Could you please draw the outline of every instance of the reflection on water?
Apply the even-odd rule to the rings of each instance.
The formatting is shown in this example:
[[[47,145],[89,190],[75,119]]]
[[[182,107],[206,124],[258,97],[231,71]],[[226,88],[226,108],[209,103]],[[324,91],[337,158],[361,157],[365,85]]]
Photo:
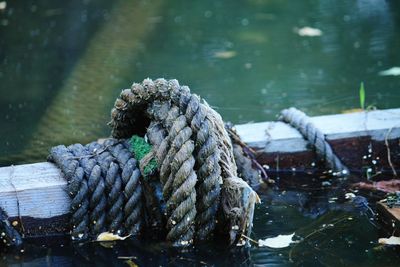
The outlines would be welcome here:
[[[383,108],[397,107],[400,101],[397,93],[400,83],[397,76],[379,76],[378,72],[400,64],[399,46],[400,8],[398,1],[373,0],[341,1],[326,0],[304,1],[251,0],[247,1],[170,1],[155,9],[153,1],[140,0],[127,3],[123,1],[73,1],[55,3],[50,1],[31,2],[17,1],[7,2],[7,7],[0,12],[0,124],[0,164],[42,160],[45,156],[49,147],[57,143],[85,142],[110,134],[105,124],[115,96],[134,81],[140,81],[147,77],[177,78],[203,97],[222,114],[225,119],[236,123],[270,120],[283,108],[295,106],[313,114],[335,113],[358,106],[358,86],[362,80],[366,84],[367,103]],[[295,30],[305,26],[321,29],[323,35],[315,37],[300,37]],[[102,92],[89,103],[87,97],[67,98],[71,94],[93,95]],[[65,115],[61,120],[55,115],[60,113]]]
[[[366,102],[382,108],[399,107],[399,76],[378,76],[379,72],[400,64],[400,3],[394,0],[367,0],[345,1],[328,0],[310,1],[255,0],[241,1],[186,1],[182,0],[166,1],[104,1],[18,1],[8,1],[5,9],[0,12],[0,165],[44,160],[50,146],[59,143],[86,142],[110,134],[106,124],[115,96],[134,81],[140,81],[147,77],[175,78],[203,97],[223,115],[224,119],[237,123],[272,120],[280,110],[289,106],[295,106],[313,115],[339,112],[358,106],[358,85],[364,80],[367,93]],[[291,255],[297,264],[312,266],[311,262],[320,265],[391,265],[400,259],[390,248],[375,247],[379,234],[366,217],[353,214],[354,220],[316,235],[296,246]],[[320,226],[350,214],[322,205],[322,213],[311,217],[298,202],[308,195],[294,193],[290,199],[287,195],[282,203],[266,194],[263,204],[257,208],[254,237],[261,238],[300,231],[304,237]],[[185,253],[151,247],[146,250],[139,245],[120,249],[137,257],[139,263],[146,264],[197,265],[207,264],[282,265],[290,264],[289,257],[291,248],[280,250],[253,247],[246,253],[220,251],[221,255],[210,255],[208,249]],[[82,249],[89,255],[89,261],[70,246],[48,248],[36,248],[21,256],[23,261],[38,264],[55,262],[64,266],[87,265],[98,257],[103,265],[127,264],[115,259],[119,250],[98,253],[99,248]],[[322,30],[322,36],[302,37],[295,30],[306,26]],[[21,261],[7,254],[7,261],[18,265]]]

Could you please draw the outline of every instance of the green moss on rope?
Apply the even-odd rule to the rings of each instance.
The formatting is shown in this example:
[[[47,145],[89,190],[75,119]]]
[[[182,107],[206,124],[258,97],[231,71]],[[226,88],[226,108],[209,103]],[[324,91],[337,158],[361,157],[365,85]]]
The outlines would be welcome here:
[[[152,149],[152,145],[148,144],[143,137],[137,136],[138,135],[133,135],[130,140],[131,150],[134,154],[136,159],[139,161],[143,159],[151,150]],[[151,174],[156,170],[158,166],[156,161],[153,157],[144,169],[144,173],[142,175],[145,177]]]

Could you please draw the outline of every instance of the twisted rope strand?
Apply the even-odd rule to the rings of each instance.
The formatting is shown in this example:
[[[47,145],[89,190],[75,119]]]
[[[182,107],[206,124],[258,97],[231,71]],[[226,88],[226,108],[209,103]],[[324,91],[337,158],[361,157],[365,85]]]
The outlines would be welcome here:
[[[324,160],[327,167],[331,169],[338,175],[349,175],[349,170],[341,161],[336,155],[333,151],[329,143],[326,141],[325,136],[311,121],[309,117],[303,112],[293,107],[288,109],[281,111],[281,115],[280,119],[288,123],[299,131],[303,136],[307,140],[315,147],[318,157],[319,156]]]

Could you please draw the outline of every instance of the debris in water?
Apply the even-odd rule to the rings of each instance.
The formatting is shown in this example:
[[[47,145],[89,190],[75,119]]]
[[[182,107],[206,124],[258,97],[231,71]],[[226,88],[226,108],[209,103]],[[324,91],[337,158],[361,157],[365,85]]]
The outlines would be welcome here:
[[[294,238],[295,233],[287,235],[279,235],[275,237],[264,239],[265,240],[260,239],[258,240],[258,244],[260,247],[264,247],[264,246],[272,248],[283,248],[288,247],[291,243],[295,243],[297,241],[293,241],[293,236]]]
[[[400,74],[400,67],[392,67],[392,68],[385,70],[379,72],[378,74],[381,76],[399,76]]]
[[[124,262],[130,267],[138,267],[138,265],[131,259],[129,259]]]
[[[392,179],[392,180],[369,183],[361,182],[353,184],[352,187],[367,190],[376,191],[380,191],[388,193],[394,193],[398,191],[400,191],[400,180],[394,179]]]
[[[345,195],[345,199],[353,199],[357,196],[353,193],[346,193]]]
[[[353,108],[355,109],[350,109],[344,110],[340,113],[344,114],[348,114],[353,113],[364,112],[364,110],[360,108]]]
[[[316,28],[308,27],[302,27],[304,28],[296,29],[295,30],[295,31],[298,35],[303,36],[312,37],[321,36],[323,34],[321,30]]]
[[[6,1],[1,1],[0,4],[0,11],[3,10],[5,10],[7,5]]]
[[[131,236],[129,235],[122,237],[118,235],[108,232],[104,232],[100,234],[99,234],[96,240],[97,241],[102,242],[113,241],[120,240],[124,240],[129,237]]]
[[[388,245],[400,245],[400,237],[392,236],[388,237],[390,238],[379,238],[378,242],[379,244]]]
[[[237,52],[235,51],[218,51],[213,54],[214,59],[215,58],[222,59],[227,59],[235,57],[237,54]]]

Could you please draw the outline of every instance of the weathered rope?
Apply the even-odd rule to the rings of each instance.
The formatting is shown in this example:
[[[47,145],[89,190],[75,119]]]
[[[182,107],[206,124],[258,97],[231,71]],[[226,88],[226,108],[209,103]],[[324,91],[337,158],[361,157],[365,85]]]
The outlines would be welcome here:
[[[288,109],[282,110],[280,115],[280,119],[288,123],[299,131],[303,136],[307,140],[315,147],[316,152],[319,157],[323,159],[327,167],[331,169],[335,174],[340,176],[344,176],[349,174],[349,170],[341,161],[335,154],[332,149],[328,142],[326,141],[325,136],[311,121],[309,117],[303,112],[293,107]]]
[[[122,171],[120,176],[123,184],[123,192],[126,202],[122,204],[125,216],[125,227],[128,234],[135,235],[139,234],[142,226],[142,188],[140,182],[140,172],[137,166],[137,161],[129,150],[126,141],[119,143],[114,139],[109,139],[104,142],[104,144],[116,159],[119,164]]]
[[[238,242],[242,234],[250,229],[257,194],[238,176],[231,141],[221,117],[196,95],[192,94],[187,86],[180,86],[176,80],[159,79],[154,81],[147,79],[140,84],[133,84],[131,89],[123,90],[112,111],[112,134],[116,139],[107,139],[102,142],[93,142],[84,146],[77,144],[68,147],[60,146],[52,148],[49,159],[59,166],[68,181],[68,188],[71,198],[71,211],[72,235],[74,240],[81,240],[95,237],[102,232],[108,231],[120,234],[138,235],[146,228],[166,229],[165,238],[175,246],[185,246],[193,243],[211,239],[220,227],[229,229],[234,228],[235,232],[225,231],[225,235],[231,244]],[[147,132],[145,138],[134,135]]]
[[[176,243],[191,243],[194,238],[200,241],[211,238],[214,232],[216,224],[216,214],[220,205],[221,186],[227,178],[236,177],[237,171],[230,139],[220,116],[196,95],[191,94],[188,86],[180,86],[176,80],[169,80],[159,79],[154,81],[147,79],[140,84],[134,83],[131,89],[124,89],[115,103],[110,124],[113,128],[112,133],[115,138],[126,138],[137,132],[137,125],[147,118],[151,123],[147,133],[154,150],[149,156],[153,155],[159,164],[160,180],[163,187],[163,197],[166,202],[167,226],[168,231],[167,240]],[[165,138],[154,137],[154,126],[159,132],[163,132]],[[196,226],[193,231],[193,222]]]
[[[84,170],[85,175],[87,180],[89,201],[89,226],[91,234],[95,236],[105,231],[105,225],[106,215],[105,211],[106,209],[105,186],[104,177],[102,176],[101,169],[95,157],[89,157],[94,154],[92,153],[100,147],[92,143],[85,146],[78,144],[73,145],[72,151],[79,161]]]
[[[121,132],[118,131],[121,123],[126,130],[125,122],[118,119],[125,118],[130,114],[123,112],[138,106],[143,106],[142,100],[152,98],[152,105],[148,105],[147,109],[149,117],[169,133],[160,143],[152,144],[158,147],[155,158],[161,163],[160,170],[160,179],[163,186],[163,195],[167,203],[167,216],[169,217],[167,225],[169,232],[167,239],[173,242],[193,242],[193,222],[196,216],[197,227],[198,239],[202,240],[210,237],[215,225],[215,215],[218,205],[220,181],[219,151],[208,136],[213,135],[212,127],[208,126],[209,122],[206,118],[205,106],[199,103],[199,99],[191,95],[187,87],[181,88],[176,80],[167,81],[161,79],[154,81],[146,80],[142,84],[134,84],[131,90],[124,90],[114,109],[112,125],[114,130],[114,136],[120,136]],[[196,189],[204,194],[197,194],[204,200],[196,201]],[[215,156],[205,165],[205,161],[210,156]],[[135,119],[127,119],[128,124]],[[202,189],[208,184],[208,190]],[[195,171],[196,158],[198,166]],[[209,175],[211,171],[215,171],[213,175]],[[204,183],[205,178],[208,178],[208,182]],[[193,135],[198,137],[191,140]],[[198,159],[202,158],[203,162]],[[199,131],[203,127],[203,131]]]
[[[78,161],[70,150],[72,147],[69,149],[62,144],[51,149],[49,160],[54,162],[61,170],[63,172],[68,183],[68,192],[71,198],[71,203],[70,207],[71,211],[71,225],[72,223],[71,235],[73,240],[84,240],[88,238],[89,228],[89,216],[87,211],[89,210],[89,202],[88,195],[89,191],[83,168],[80,166]]]
[[[132,154],[122,142],[114,139],[108,139],[102,144],[94,142],[84,146],[77,144],[66,147],[61,145],[51,149],[49,160],[55,162],[63,172],[68,182],[68,189],[71,196],[71,219],[72,227],[71,234],[74,240],[84,240],[98,235],[106,230],[120,234],[125,233],[135,235],[139,233],[142,223],[142,191],[139,180],[140,172],[137,167],[137,163]]]

